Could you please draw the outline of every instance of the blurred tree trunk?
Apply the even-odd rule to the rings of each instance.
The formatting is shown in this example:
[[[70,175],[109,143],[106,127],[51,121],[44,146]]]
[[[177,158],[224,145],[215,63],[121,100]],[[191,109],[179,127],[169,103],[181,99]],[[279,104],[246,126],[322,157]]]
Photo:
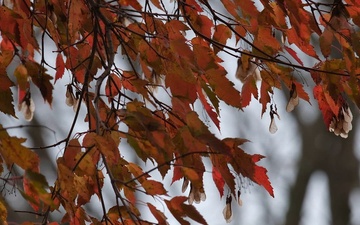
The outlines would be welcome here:
[[[345,225],[350,223],[350,213],[349,198],[352,190],[359,182],[358,172],[359,167],[359,163],[354,153],[354,138],[355,130],[351,131],[348,138],[344,139],[336,136],[332,133],[326,131],[321,116],[313,124],[305,124],[298,120],[299,128],[299,134],[302,134],[303,145],[298,167],[299,168],[295,182],[290,191],[289,202],[289,208],[286,217],[285,225],[294,225],[299,224],[301,217],[301,213],[304,199],[309,180],[312,174],[317,171],[323,171],[327,175],[329,188],[331,208],[331,220],[333,225]],[[355,117],[352,124],[355,124],[356,119]]]

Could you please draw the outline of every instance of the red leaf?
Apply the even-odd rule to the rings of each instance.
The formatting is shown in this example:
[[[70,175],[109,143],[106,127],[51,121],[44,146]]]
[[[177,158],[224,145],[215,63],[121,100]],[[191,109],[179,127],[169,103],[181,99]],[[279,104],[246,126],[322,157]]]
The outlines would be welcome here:
[[[264,187],[273,198],[274,196],[273,189],[269,180],[266,169],[255,164],[261,159],[265,157],[257,154],[253,156],[244,152],[245,151],[238,147],[243,143],[248,140],[232,138],[227,138],[223,140],[231,149],[231,156],[227,160],[232,166],[235,171],[243,176],[248,178],[260,185]]]
[[[303,62],[301,60],[297,55],[297,54],[292,48],[285,46],[285,48],[290,55],[301,65],[303,66]]]
[[[316,86],[315,86],[313,90],[315,100],[316,99],[317,99],[320,111],[322,112],[323,118],[326,126],[329,128],[329,126],[334,115],[333,111],[332,111],[324,94],[322,86],[318,85]]]
[[[215,112],[213,108],[206,99],[205,95],[204,95],[203,91],[198,84],[196,87],[197,88],[198,96],[206,111],[209,116],[219,130],[220,130],[220,122],[218,118],[218,114]]]
[[[180,166],[175,166],[174,168],[172,181],[171,184],[172,184],[176,181],[181,179],[183,176],[183,174]],[[183,163],[179,162],[180,160],[178,159],[175,164],[181,165]]]
[[[220,197],[222,197],[224,193],[224,188],[225,182],[223,178],[221,173],[219,171],[214,165],[212,171],[212,176],[215,184],[219,191],[220,195]]]
[[[305,41],[299,38],[299,36],[294,27],[288,29],[286,34],[287,34],[288,41],[290,44],[294,44],[302,51],[306,54],[313,57],[317,59],[319,59],[317,54],[313,47],[310,43],[309,41]]]
[[[178,196],[173,198],[169,201],[170,200],[165,200],[165,202],[168,208],[175,218],[182,224],[190,224],[190,223],[182,218],[187,217],[189,217],[194,220],[201,224],[207,224],[203,217],[202,216],[196,209],[193,205],[188,205],[183,203],[188,199],[188,198],[184,196]]]
[[[205,75],[210,85],[217,97],[224,101],[227,104],[233,106],[237,108],[242,108],[241,103],[241,98],[240,94],[238,90],[234,88],[234,84],[226,77],[226,71],[222,68],[218,69],[209,69],[206,73]]]
[[[267,173],[267,170],[263,167],[255,165],[254,166],[254,172],[252,180],[261,185],[265,188],[272,197],[274,197],[273,189],[270,182],[268,177],[266,173]],[[265,158],[262,156],[257,154],[252,156],[252,160],[254,163],[258,162],[261,158]]]
[[[251,100],[251,96],[253,95],[257,100],[258,98],[258,92],[255,79],[254,80],[253,76],[249,76],[246,80],[244,84],[243,85],[241,94],[242,98],[241,105],[242,103],[242,107],[245,107],[249,105]]]
[[[56,70],[55,79],[54,83],[56,83],[57,80],[61,78],[62,78],[63,75],[65,70],[65,64],[62,56],[61,53],[59,53],[57,54],[56,63]]]

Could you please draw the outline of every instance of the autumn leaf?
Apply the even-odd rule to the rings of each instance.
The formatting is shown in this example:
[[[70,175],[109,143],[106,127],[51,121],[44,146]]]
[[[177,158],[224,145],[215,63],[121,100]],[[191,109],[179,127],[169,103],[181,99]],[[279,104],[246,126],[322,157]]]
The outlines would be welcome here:
[[[11,116],[15,117],[15,113],[13,101],[14,101],[11,89],[9,88],[15,85],[14,84],[11,80],[10,80],[6,74],[6,71],[1,71],[0,69],[0,73],[3,75],[0,75],[0,103],[1,101],[0,107],[0,111],[6,114],[13,115]]]
[[[218,24],[215,28],[215,31],[213,37],[214,41],[215,41],[223,45],[226,45],[227,40],[231,38],[232,34],[231,31],[226,25],[222,24]],[[213,46],[214,50],[215,55],[216,54],[224,48],[221,46],[215,45]]]
[[[273,197],[274,191],[265,168],[258,163],[264,156],[243,149],[241,145],[247,141],[233,133],[231,138],[213,133],[210,120],[220,131],[220,123],[225,104],[238,111],[249,105],[254,97],[261,105],[261,115],[270,111],[271,122],[270,131],[275,132],[277,111],[275,101],[280,90],[290,95],[286,110],[291,112],[301,99],[310,103],[308,86],[315,82],[313,93],[329,131],[346,138],[352,127],[352,106],[360,106],[359,58],[360,52],[359,38],[360,8],[355,0],[339,1],[333,4],[285,0],[270,1],[236,0],[207,1],[199,0],[165,1],[155,0],[145,1],[133,0],[105,1],[53,1],[7,0],[0,7],[0,111],[8,115],[10,127],[0,127],[0,171],[14,173],[13,169],[19,168],[24,188],[22,195],[44,221],[60,208],[62,219],[52,224],[97,225],[106,222],[113,224],[153,224],[143,219],[143,207],[147,208],[160,225],[171,221],[152,203],[142,200],[143,195],[162,202],[180,224],[206,224],[206,220],[190,203],[202,201],[212,193],[207,193],[207,162],[211,162],[212,179],[220,195],[227,195],[223,215],[229,223],[235,212],[231,203],[234,197],[239,203],[244,177],[261,186]],[[62,119],[52,120],[54,126],[48,126],[38,93],[51,106],[55,116],[66,118],[61,108],[64,103],[76,109],[66,132],[60,140],[47,139],[48,146],[39,146],[36,141],[31,149],[25,146],[26,139],[14,135],[28,135],[19,131],[26,126],[15,122],[16,104],[27,120],[33,119],[34,101],[37,105],[37,124],[28,124],[29,134],[39,133],[35,128],[55,131]],[[50,148],[57,149],[55,171],[58,178],[50,179],[45,171],[39,171],[40,159],[38,153]],[[173,196],[163,180],[170,171],[173,182],[183,180],[182,192],[188,191],[188,196]],[[0,221],[7,221],[6,201],[0,198]],[[91,216],[87,206],[90,201],[103,209],[100,214]],[[61,94],[61,86],[54,84],[63,77],[67,68],[66,95]],[[109,207],[105,190],[111,190],[117,202]],[[159,172],[162,178],[156,179],[152,172]],[[242,121],[238,121],[236,126],[243,126]],[[12,180],[7,180],[6,185],[12,185]],[[29,220],[23,225],[33,225]],[[243,85],[236,86],[239,79]],[[245,133],[252,139],[252,133]]]
[[[0,221],[7,221],[7,206],[3,198],[0,198]]]
[[[258,92],[256,84],[256,80],[255,80],[252,76],[248,77],[243,85],[241,95],[242,99],[241,103],[243,108],[249,105],[251,100],[251,98],[253,95],[255,99],[258,99]]]
[[[56,58],[56,71],[55,78],[54,82],[55,82],[59,79],[64,75],[65,68],[65,64],[62,56],[59,52]]]
[[[157,220],[159,224],[168,224],[167,219],[167,218],[164,214],[164,213],[158,210],[155,206],[150,203],[147,203],[147,207],[148,206],[150,211],[156,219]]]
[[[163,195],[167,193],[167,192],[163,186],[163,184],[157,181],[153,180],[145,180],[145,181],[141,183],[141,184],[145,190],[147,194],[152,195]]]
[[[301,65],[303,66],[303,62],[302,61],[298,56],[296,52],[291,48],[287,46],[284,46],[284,47],[289,54]]]
[[[218,97],[219,98],[229,105],[239,108],[242,108],[241,101],[240,92],[234,88],[234,84],[226,78],[226,71],[222,69],[224,68],[221,68],[217,69],[209,69],[206,73],[205,75],[210,85],[214,92]]]
[[[264,187],[273,198],[274,194],[271,184],[267,175],[267,170],[260,166],[256,165],[257,161],[265,157],[258,154],[252,155],[246,153],[238,146],[243,143],[247,141],[247,140],[232,138],[227,138],[223,140],[231,149],[232,155],[233,160],[232,160],[231,164],[236,172],[240,173],[242,176],[247,177],[256,183]]]
[[[224,192],[224,188],[225,182],[222,176],[222,175],[218,169],[214,166],[212,168],[212,176],[215,184],[219,192],[221,198],[223,196]]]
[[[220,130],[220,122],[218,118],[218,114],[216,112],[215,113],[213,108],[207,101],[203,91],[198,85],[197,87],[197,91],[199,98],[205,109],[207,113],[218,129]]]
[[[337,114],[339,110],[339,107],[329,94],[326,94],[323,89],[321,85],[318,85],[313,88],[314,98],[318,101],[318,105],[321,112],[323,116],[324,121],[327,128],[330,126],[330,123],[334,115],[338,115]]]
[[[255,165],[254,168],[254,173],[252,178],[250,178],[258,184],[264,187],[273,198],[274,196],[273,188],[272,186],[266,173],[267,173],[267,170],[263,167]],[[257,154],[252,156],[252,161],[255,163],[259,161],[261,159],[265,157]]]
[[[25,170],[30,170],[37,171],[39,166],[39,158],[37,154],[23,145],[26,139],[22,138],[10,137],[5,130],[0,130],[0,139],[1,143],[0,148],[0,153],[6,164],[10,167],[14,163],[20,167]],[[0,125],[0,129],[2,128]]]
[[[49,187],[45,177],[41,174],[37,172],[34,172],[30,170],[26,170],[25,173],[23,180],[24,191],[23,195],[26,195],[26,198],[29,200],[30,204],[35,211],[39,211],[40,207],[40,201],[44,203],[48,206],[52,206],[53,205],[53,201],[51,197],[51,193],[48,192]]]
[[[29,83],[28,74],[29,76],[27,68],[22,64],[19,64],[16,68],[14,72],[14,76],[16,77],[18,86],[21,91],[26,91],[29,86],[28,83]],[[22,99],[24,97],[19,95],[19,101],[20,103]]]
[[[53,86],[50,81],[54,78],[50,75],[46,73],[46,69],[41,67],[38,63],[28,61],[24,64],[30,76],[32,81],[39,89],[44,100],[48,102],[51,106],[52,103],[53,95]]]
[[[190,223],[182,218],[186,217],[189,217],[197,222],[201,224],[207,224],[203,217],[199,213],[194,206],[185,204],[184,203],[187,199],[187,197],[182,196],[178,196],[173,198],[169,201],[170,200],[165,200],[165,202],[170,211],[177,220],[178,221],[182,224],[190,224]]]

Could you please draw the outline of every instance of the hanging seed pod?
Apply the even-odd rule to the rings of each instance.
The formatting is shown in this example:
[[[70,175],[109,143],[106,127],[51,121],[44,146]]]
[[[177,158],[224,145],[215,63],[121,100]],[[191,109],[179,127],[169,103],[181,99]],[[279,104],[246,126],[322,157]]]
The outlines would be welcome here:
[[[256,82],[262,80],[260,72],[259,67],[256,62],[256,59],[254,58],[250,59],[249,57],[247,65],[244,65],[242,61],[242,60],[241,56],[238,60],[237,64],[237,68],[235,76],[243,83],[244,83],[247,78],[248,80],[248,77],[253,76]]]
[[[182,192],[183,194],[186,190],[189,184],[189,180],[185,177],[184,178],[182,188]]]
[[[286,107],[286,111],[289,112],[293,111],[295,108],[299,103],[299,98],[296,90],[296,86],[293,82],[292,85],[290,92],[290,97]]]
[[[239,206],[242,206],[243,203],[242,202],[241,197],[240,199],[241,192],[239,189],[237,192],[237,201]]]
[[[339,113],[337,117],[334,116],[329,126],[329,131],[334,133],[334,134],[343,138],[347,138],[348,137],[348,133],[352,130],[352,122],[353,116],[351,111],[347,104],[346,103],[339,109]]]
[[[68,106],[73,107],[75,103],[76,99],[75,101],[75,96],[74,96],[72,87],[69,83],[69,85],[67,85],[66,96],[66,101],[65,101]]]
[[[23,113],[25,120],[30,121],[33,119],[35,109],[35,105],[33,100],[32,100],[30,91],[28,89],[26,93],[26,94],[23,99],[21,103],[19,103],[18,107],[19,111],[20,111]]]
[[[199,188],[195,188],[191,183],[190,186],[190,191],[188,199],[189,204],[192,205],[194,201],[197,205],[198,204],[202,201],[205,201],[206,199],[206,195],[204,191],[203,187]]]
[[[231,209],[232,196],[230,195],[228,195],[226,199],[226,204],[223,210],[223,214],[224,218],[228,224],[229,223],[230,223],[232,219],[232,207]]]
[[[277,129],[278,130],[275,120],[274,115],[276,115],[280,121],[280,117],[277,112],[277,109],[276,104],[274,108],[272,104],[270,107],[270,115],[271,121],[269,127],[269,132],[272,134],[276,133]]]

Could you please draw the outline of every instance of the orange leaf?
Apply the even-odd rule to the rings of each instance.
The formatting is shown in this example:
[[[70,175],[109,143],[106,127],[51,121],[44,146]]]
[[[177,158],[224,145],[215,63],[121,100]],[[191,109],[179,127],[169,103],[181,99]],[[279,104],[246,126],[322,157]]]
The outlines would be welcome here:
[[[146,180],[140,185],[142,185],[146,192],[148,194],[153,196],[154,195],[165,195],[167,192],[163,186],[163,184],[157,181],[153,180]]]
[[[150,211],[156,219],[158,222],[158,224],[167,224],[166,219],[167,221],[167,219],[163,212],[160,211],[154,206],[150,203],[147,203],[147,205]]]
[[[241,10],[245,15],[250,17],[257,18],[259,13],[259,12],[256,7],[254,3],[254,1],[235,0],[234,0],[235,6],[236,4],[237,9],[241,9]]]
[[[136,202],[135,189],[130,188],[126,186],[125,186],[123,190],[124,190],[124,194],[128,201],[129,199],[130,203],[135,204]]]
[[[7,216],[8,212],[7,211],[7,207],[4,201],[2,200],[0,200],[0,221],[7,221]]]
[[[81,151],[81,146],[78,140],[79,139],[71,139],[69,142],[68,146],[66,148],[63,156],[65,163],[64,163],[70,170],[74,169],[76,164],[77,164],[76,155],[78,155]]]
[[[119,159],[120,159],[120,155],[119,151],[118,146],[112,138],[108,135],[105,136],[105,137],[97,135],[95,138],[95,144],[96,146],[99,150],[106,158],[109,164],[110,163],[112,165],[118,163]]]
[[[22,64],[20,64],[15,68],[14,75],[16,78],[19,89],[23,91],[27,90],[28,86],[29,88],[28,72],[27,68]],[[22,99],[23,98],[19,98],[20,103]]]
[[[211,29],[212,29],[214,25],[212,21],[213,20],[210,20],[208,16],[202,15],[195,14],[197,15],[192,18],[193,20],[193,25],[196,31],[209,38],[211,38]]]
[[[223,45],[226,45],[227,40],[230,38],[231,38],[232,34],[230,28],[223,24],[220,24],[215,27],[215,31],[213,37],[213,39]],[[215,54],[216,54],[224,48],[216,45],[214,45],[214,50]]]
[[[130,6],[134,8],[134,9],[138,11],[142,11],[142,7],[139,3],[138,1],[130,0],[120,0],[119,3],[124,6]]]

